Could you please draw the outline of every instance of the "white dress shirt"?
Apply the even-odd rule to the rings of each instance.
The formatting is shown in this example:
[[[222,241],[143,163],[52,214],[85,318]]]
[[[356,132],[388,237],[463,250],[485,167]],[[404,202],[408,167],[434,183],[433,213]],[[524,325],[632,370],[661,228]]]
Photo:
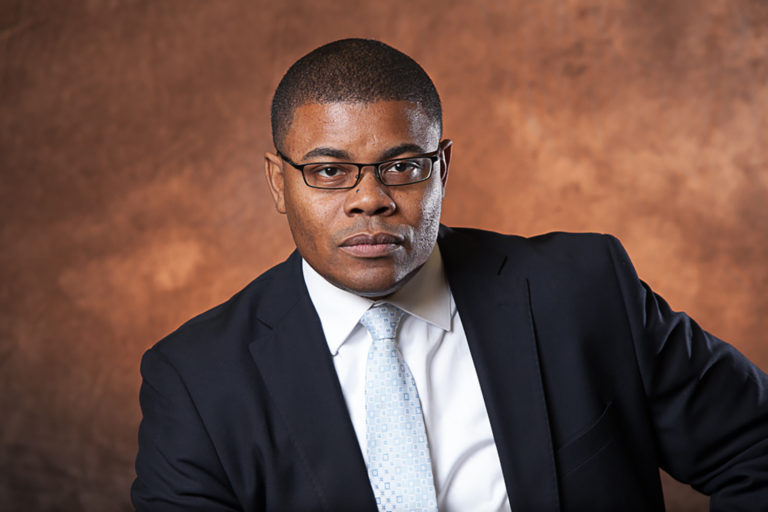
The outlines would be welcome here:
[[[509,511],[510,507],[487,412],[463,327],[443,271],[442,260],[437,246],[426,264],[397,292],[383,301],[396,305],[407,313],[401,322],[398,340],[401,352],[413,375],[421,402],[432,461],[439,511]],[[372,338],[358,320],[374,301],[337,288],[326,280],[304,261],[303,272],[309,294],[319,316],[361,450],[366,460],[365,387],[366,358]]]

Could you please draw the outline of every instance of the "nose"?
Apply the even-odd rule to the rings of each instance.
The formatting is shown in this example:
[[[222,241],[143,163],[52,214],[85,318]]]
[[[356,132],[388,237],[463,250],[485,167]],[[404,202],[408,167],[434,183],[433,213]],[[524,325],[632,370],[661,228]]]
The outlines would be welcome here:
[[[367,216],[380,215],[384,216],[391,215],[395,211],[396,205],[385,185],[381,184],[376,178],[372,167],[364,167],[361,172],[363,173],[357,186],[347,192],[344,206],[346,214],[350,216],[355,215],[369,215]]]

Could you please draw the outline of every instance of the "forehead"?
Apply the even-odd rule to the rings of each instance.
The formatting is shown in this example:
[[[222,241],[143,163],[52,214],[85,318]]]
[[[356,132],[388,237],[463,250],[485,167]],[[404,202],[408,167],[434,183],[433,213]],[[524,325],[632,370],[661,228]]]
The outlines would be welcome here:
[[[307,153],[318,148],[327,148],[341,150],[357,158],[375,158],[377,153],[392,147],[407,144],[419,146],[425,151],[435,151],[440,137],[438,124],[431,121],[419,104],[405,101],[379,101],[369,103],[357,102],[311,103],[300,106],[296,110],[284,141],[285,149],[293,156],[300,159]]]

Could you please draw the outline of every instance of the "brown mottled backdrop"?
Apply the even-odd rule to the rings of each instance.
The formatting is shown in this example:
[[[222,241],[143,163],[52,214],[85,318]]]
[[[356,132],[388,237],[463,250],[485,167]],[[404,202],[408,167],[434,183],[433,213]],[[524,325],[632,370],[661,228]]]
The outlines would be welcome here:
[[[0,469],[0,509],[50,512],[127,510],[138,421],[139,358],[143,351],[186,319],[226,299],[255,276],[287,256],[292,246],[284,219],[273,211],[262,175],[262,154],[270,148],[267,106],[284,69],[307,50],[333,39],[355,35],[381,38],[417,58],[432,75],[444,99],[447,135],[455,140],[444,221],[524,234],[561,230],[613,232],[624,242],[640,273],[677,308],[688,311],[706,327],[734,344],[764,368],[768,368],[768,119],[768,3],[762,0],[623,1],[499,0],[294,1],[0,0]],[[703,510],[707,500],[664,477],[670,511]]]

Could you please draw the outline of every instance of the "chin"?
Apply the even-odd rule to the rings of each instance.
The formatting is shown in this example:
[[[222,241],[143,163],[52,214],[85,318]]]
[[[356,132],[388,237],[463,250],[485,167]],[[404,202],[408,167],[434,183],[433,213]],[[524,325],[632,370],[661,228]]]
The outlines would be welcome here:
[[[385,297],[393,293],[398,290],[402,284],[390,280],[382,281],[378,280],[372,281],[352,281],[346,280],[345,282],[337,283],[339,287],[355,294],[373,299]]]
[[[355,268],[352,266],[347,266],[342,273],[335,275],[327,275],[326,278],[336,286],[347,291],[361,296],[370,297],[378,297],[391,293],[390,289],[398,287],[391,268]]]
[[[385,271],[378,269],[375,271],[361,272],[356,275],[352,274],[347,274],[334,284],[343,289],[364,297],[375,299],[383,298],[397,291],[406,283],[413,272],[409,272],[399,279],[396,278],[396,274],[392,268]]]

